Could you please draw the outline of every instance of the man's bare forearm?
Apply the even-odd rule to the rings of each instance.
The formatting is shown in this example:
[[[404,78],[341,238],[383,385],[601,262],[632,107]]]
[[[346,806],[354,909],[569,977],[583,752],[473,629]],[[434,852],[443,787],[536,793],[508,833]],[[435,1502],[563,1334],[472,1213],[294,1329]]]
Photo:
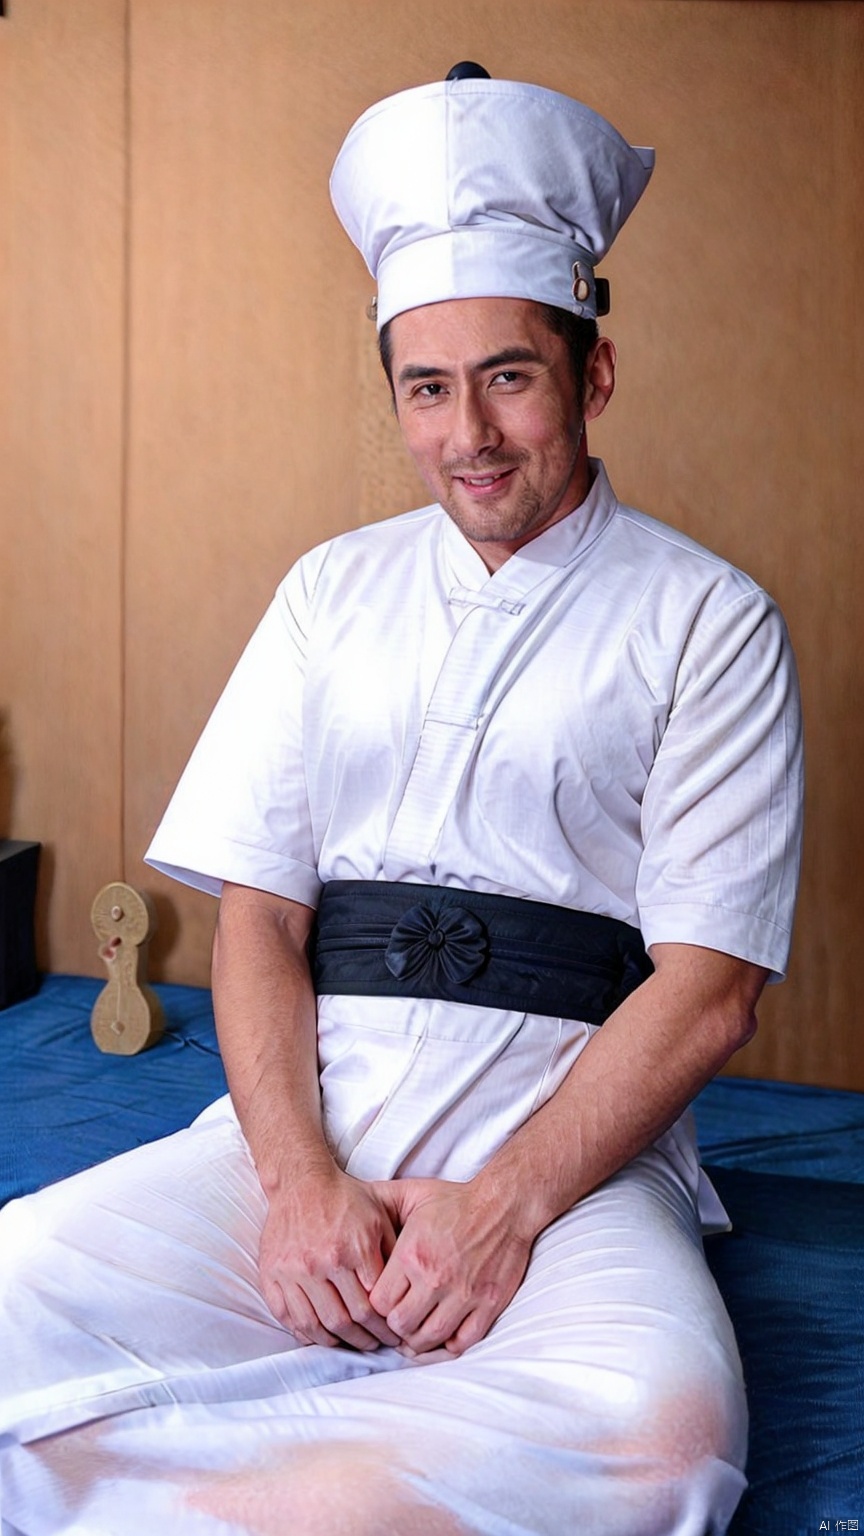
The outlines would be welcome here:
[[[760,968],[717,952],[684,945],[663,945],[654,952],[656,970],[591,1039],[552,1098],[520,1127],[471,1181],[461,1186],[411,1180],[392,1191],[403,1231],[371,1299],[410,1348],[422,1353],[443,1343],[457,1355],[484,1335],[520,1284],[535,1237],[555,1219],[634,1158],[669,1127],[703,1086],[755,1029],[755,1006],[766,976]]]
[[[532,1237],[663,1134],[730,1057],[756,1030],[755,1006],[768,974],[759,967],[718,952],[687,945],[669,944],[655,947],[655,974],[634,992],[589,1042],[556,1094],[502,1148],[479,1177],[499,1199],[516,1192],[526,1237]]]
[[[305,947],[315,914],[306,906],[243,887],[226,885],[223,891],[213,948],[213,995],[219,1041],[232,1098],[265,1190],[276,1187],[284,1173],[295,1174],[330,1161],[322,1129],[317,1064],[316,1005]]]
[[[309,908],[280,897],[238,886],[227,886],[223,893],[213,955],[213,989],[218,1032],[232,1097],[269,1205],[258,1253],[262,1293],[273,1314],[302,1342],[330,1345],[342,1342],[363,1350],[400,1343],[368,1299],[397,1238],[390,1212],[372,1189],[339,1170],[327,1145],[323,1127],[318,1073],[316,1004],[307,956],[307,942],[314,914]]]

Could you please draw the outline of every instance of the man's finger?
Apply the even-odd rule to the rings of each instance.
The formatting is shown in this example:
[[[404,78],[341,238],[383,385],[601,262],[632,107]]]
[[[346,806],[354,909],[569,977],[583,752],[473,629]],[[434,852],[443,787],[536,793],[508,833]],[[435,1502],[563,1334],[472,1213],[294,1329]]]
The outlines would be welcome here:
[[[276,1321],[289,1327],[289,1313],[282,1287],[275,1281],[262,1277],[261,1289],[263,1298],[272,1315]]]
[[[298,1341],[303,1344],[316,1344],[332,1347],[338,1344],[339,1339],[325,1327],[314,1306],[302,1289],[297,1284],[284,1287],[283,1297],[284,1317],[285,1325]]]
[[[481,1309],[474,1309],[463,1321],[452,1337],[445,1341],[445,1347],[452,1356],[458,1357],[487,1335],[492,1321]]]
[[[391,1258],[369,1293],[370,1303],[381,1316],[386,1318],[408,1293],[410,1288],[410,1282],[397,1258]]]
[[[401,1343],[401,1337],[391,1329],[386,1320],[376,1309],[357,1274],[347,1271],[342,1271],[333,1277],[333,1283],[341,1297],[345,1308],[350,1318],[368,1332],[376,1342],[392,1347]]]
[[[452,1302],[446,1300],[434,1306],[414,1329],[407,1329],[403,1337],[405,1343],[415,1355],[421,1355],[445,1346],[449,1346],[451,1340],[455,1339],[464,1320],[464,1313],[454,1308]]]
[[[315,1314],[318,1325],[336,1342],[341,1342],[361,1351],[367,1352],[378,1348],[382,1341],[369,1329],[353,1318],[334,1281],[327,1280],[314,1284],[310,1283],[306,1289],[306,1297]],[[359,1284],[354,1276],[355,1287],[360,1290]],[[314,1337],[313,1342],[325,1342]]]
[[[392,1223],[388,1221],[381,1235],[380,1248],[366,1256],[361,1256],[355,1266],[354,1271],[361,1287],[367,1297],[379,1279],[396,1244],[397,1235]]]

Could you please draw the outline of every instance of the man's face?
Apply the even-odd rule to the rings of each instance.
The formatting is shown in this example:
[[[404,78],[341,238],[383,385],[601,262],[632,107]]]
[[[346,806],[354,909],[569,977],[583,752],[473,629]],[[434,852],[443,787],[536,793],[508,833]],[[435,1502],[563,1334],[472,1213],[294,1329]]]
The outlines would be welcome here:
[[[548,328],[539,305],[523,299],[477,298],[445,301],[398,314],[391,323],[393,387],[398,418],[408,450],[436,498],[493,571],[517,549],[571,511],[587,495],[588,481],[581,402],[577,398],[566,342]]]

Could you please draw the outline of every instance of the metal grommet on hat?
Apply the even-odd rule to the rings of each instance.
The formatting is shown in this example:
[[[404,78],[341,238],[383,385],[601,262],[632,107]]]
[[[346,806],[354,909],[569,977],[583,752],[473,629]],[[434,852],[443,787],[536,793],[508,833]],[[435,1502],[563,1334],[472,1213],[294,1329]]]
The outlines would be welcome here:
[[[574,300],[580,305],[584,305],[590,297],[592,286],[590,271],[583,263],[576,261],[573,265],[573,280],[572,291]]]
[[[595,279],[594,268],[610,246],[647,185],[654,165],[654,150],[631,147],[607,121],[578,101],[538,86],[490,78],[482,66],[465,60],[444,81],[403,91],[369,108],[349,131],[333,167],[330,190],[337,214],[378,284],[377,321],[379,328],[401,311],[454,298],[502,296],[534,300],[592,318],[608,311],[608,286]]]

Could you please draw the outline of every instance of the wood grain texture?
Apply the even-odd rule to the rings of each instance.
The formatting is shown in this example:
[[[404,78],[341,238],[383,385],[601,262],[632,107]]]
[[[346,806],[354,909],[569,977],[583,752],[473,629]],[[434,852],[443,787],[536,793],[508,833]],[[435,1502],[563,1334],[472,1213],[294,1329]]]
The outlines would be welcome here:
[[[619,345],[619,389],[590,446],[605,457],[620,495],[717,549],[765,583],[785,610],[801,667],[809,744],[807,847],[792,975],[764,1004],[762,1029],[734,1070],[864,1088],[857,956],[864,893],[862,755],[861,313],[864,8],[846,0],[653,0],[544,0],[527,15],[519,0],[440,0],[434,9],[333,0],[285,5],[279,0],[128,0],[128,137],[122,141],[123,67],[120,4],[21,0],[0,34],[0,208],[12,186],[16,234],[3,224],[2,255],[4,518],[12,506],[18,551],[4,570],[3,665],[19,672],[0,738],[0,831],[56,840],[51,959],[76,953],[71,935],[100,881],[120,877],[149,888],[161,918],[152,970],[172,980],[206,981],[214,903],[146,873],[139,861],[185,759],[240,649],[283,572],[298,553],[335,531],[415,505],[427,496],[401,446],[365,311],[372,283],[328,206],[328,172],[347,126],[376,97],[443,75],[457,57],[478,57],[493,74],[531,79],[580,97],[659,155],[651,187],[606,263],[614,309],[605,327]],[[116,206],[128,152],[128,281],[121,293],[123,221]],[[128,379],[128,430],[118,442],[123,367]],[[82,858],[90,890],[75,912],[74,881]],[[121,869],[103,867],[123,820]],[[83,160],[71,151],[71,116],[86,147]],[[45,662],[43,635],[65,639]],[[122,356],[122,305],[128,312],[128,344]],[[77,742],[93,743],[84,772]]]
[[[87,913],[95,890],[119,871],[121,861],[122,489],[124,246],[124,6],[121,0],[81,0],[69,6],[46,0],[19,0],[0,28],[0,636],[0,832],[43,842],[37,915],[39,966],[84,973],[94,968],[94,946]]]

